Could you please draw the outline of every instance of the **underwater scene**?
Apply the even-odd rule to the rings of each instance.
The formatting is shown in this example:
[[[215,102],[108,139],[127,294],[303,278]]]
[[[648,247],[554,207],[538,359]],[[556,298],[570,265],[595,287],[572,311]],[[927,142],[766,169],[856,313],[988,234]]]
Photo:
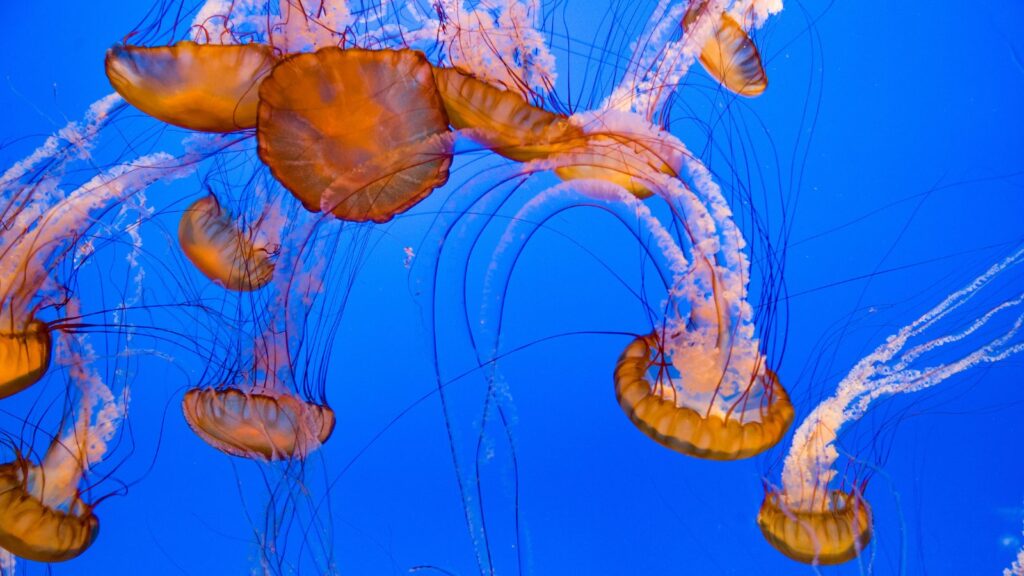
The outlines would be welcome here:
[[[0,575],[18,575],[821,575],[1024,575],[1024,55],[1020,2],[801,2],[794,0],[60,0],[4,3],[0,149]]]

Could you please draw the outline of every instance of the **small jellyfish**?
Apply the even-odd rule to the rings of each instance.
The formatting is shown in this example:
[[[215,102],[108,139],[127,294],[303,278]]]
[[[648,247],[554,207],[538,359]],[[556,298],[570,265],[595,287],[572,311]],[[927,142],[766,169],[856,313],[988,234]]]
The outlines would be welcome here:
[[[98,535],[99,522],[91,507],[82,500],[75,489],[77,478],[69,491],[55,479],[66,472],[59,467],[67,468],[68,450],[55,441],[41,467],[24,460],[0,465],[0,546],[20,557],[39,562],[60,562],[76,558],[91,545]]]
[[[185,211],[179,224],[178,235],[180,246],[189,259],[204,275],[231,290],[242,291],[258,290],[269,282],[274,272],[273,249],[258,238],[258,230],[244,228],[232,219],[231,214],[222,208],[214,195],[211,194],[196,201]]]
[[[186,420],[194,432],[208,444],[230,455],[253,459],[274,460],[304,458],[328,440],[335,426],[335,413],[327,406],[301,400],[288,391],[256,387],[244,390],[238,387],[229,386],[221,388],[206,388],[189,390],[185,395],[182,406]]]
[[[231,132],[255,127],[257,118],[258,88],[263,77],[269,73],[277,59],[272,48],[263,44],[241,44],[233,45],[199,44],[189,41],[183,41],[171,46],[146,47],[134,46],[114,46],[106,54],[106,72],[111,85],[130,103],[147,114],[165,122],[188,129],[211,132]]]
[[[828,565],[838,564],[854,559],[868,544],[872,536],[872,520],[870,507],[858,488],[847,492],[840,490],[830,490],[821,495],[819,508],[812,510],[793,510],[785,500],[785,495],[777,491],[767,491],[758,516],[758,523],[765,538],[777,549],[790,558],[809,564]]]
[[[973,300],[984,290],[990,295],[998,295],[994,283],[1024,261],[1024,249],[1019,249],[960,290],[955,292],[929,311],[891,336],[870,354],[860,360],[840,383],[835,393],[815,407],[794,433],[792,445],[784,461],[781,488],[766,487],[767,493],[758,518],[763,534],[770,544],[791,559],[810,564],[833,564],[847,561],[859,555],[871,539],[871,511],[863,495],[863,485],[851,491],[830,488],[837,475],[835,464],[839,457],[838,436],[843,426],[862,417],[874,401],[882,397],[927,389],[971,367],[999,362],[1024,350],[1020,335],[1024,320],[1024,297],[1019,281],[1011,281],[1009,298],[997,298],[973,319],[954,324],[954,332],[935,335],[938,326],[950,325],[950,315]],[[957,351],[958,358],[942,360],[941,355],[951,349]]]
[[[277,179],[310,211],[326,211],[343,220],[385,222],[414,205],[447,181],[453,143],[443,105],[437,91],[431,66],[422,53],[411,50],[364,50],[327,47],[312,53],[293,55],[281,61],[259,88],[258,154]]]
[[[628,345],[617,363],[615,373],[615,392],[620,405],[632,422],[648,436],[664,446],[687,455],[716,460],[731,460],[745,458],[761,453],[776,444],[791,424],[794,412],[787,395],[774,373],[766,369],[757,382],[750,397],[724,410],[708,409],[707,392],[681,389],[672,384],[673,372],[678,379],[679,374],[674,366],[665,360],[666,354],[658,336],[654,333],[636,339]]]
[[[742,96],[755,97],[763,93],[767,86],[767,77],[757,47],[736,20],[730,14],[723,12],[711,24],[713,33],[703,46],[699,56],[699,60],[707,72],[727,89]],[[706,10],[707,0],[693,4],[687,11],[683,19],[683,30],[691,29],[698,19]]]
[[[295,355],[316,347],[315,343],[304,341],[307,319],[323,320],[320,309],[314,314],[313,307],[322,289],[323,255],[330,253],[329,244],[322,244],[314,231],[322,219],[303,213],[296,206],[297,215],[285,217],[293,225],[282,233],[282,249],[270,283],[269,301],[256,293],[248,293],[252,305],[240,307],[244,323],[259,326],[262,331],[253,339],[241,368],[216,377],[218,384],[189,390],[184,396],[182,408],[185,419],[194,432],[207,444],[229,455],[264,461],[304,459],[328,440],[335,427],[335,413],[323,400],[316,402],[303,398],[296,383],[301,377],[310,378],[310,374],[295,364]],[[263,309],[267,315],[253,315],[251,311]]]

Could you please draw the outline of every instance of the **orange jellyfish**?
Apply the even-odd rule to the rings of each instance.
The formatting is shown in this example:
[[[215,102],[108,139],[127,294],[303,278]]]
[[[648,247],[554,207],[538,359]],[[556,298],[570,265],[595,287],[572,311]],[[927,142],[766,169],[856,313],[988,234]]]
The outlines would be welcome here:
[[[212,132],[229,132],[256,127],[259,83],[270,71],[277,59],[272,48],[263,44],[217,45],[183,41],[171,46],[148,47],[132,46],[114,46],[106,54],[106,73],[111,84],[122,97],[142,111],[162,121],[188,129]]]
[[[862,417],[875,400],[887,396],[924,390],[972,367],[999,362],[1024,351],[1021,335],[1024,324],[1024,293],[1018,285],[1012,285],[1010,298],[998,299],[974,319],[956,323],[943,321],[988,288],[1008,270],[1024,264],[1024,249],[1018,249],[961,289],[951,294],[936,306],[886,339],[884,343],[858,362],[839,384],[835,393],[817,405],[795,431],[791,447],[784,461],[781,488],[769,487],[757,519],[762,531],[770,544],[791,559],[810,564],[834,564],[854,559],[868,544],[872,535],[872,513],[863,495],[864,482],[852,491],[830,488],[838,474],[835,465],[840,455],[836,445],[843,426]],[[957,345],[960,357],[940,362],[936,357],[951,344]],[[957,326],[950,334],[933,334],[943,325]]]
[[[712,33],[701,49],[699,60],[707,72],[723,86],[736,94],[749,97],[756,97],[763,93],[767,86],[767,78],[757,47],[736,20],[727,13],[723,12],[711,22]],[[707,0],[703,0],[690,6],[683,18],[684,31],[691,30],[696,22],[706,11]]]
[[[59,306],[65,298],[51,272],[75,247],[75,242],[94,224],[97,211],[123,201],[158,180],[176,178],[189,171],[193,156],[177,159],[162,153],[151,154],[111,168],[97,175],[68,193],[59,192],[61,180],[70,163],[84,155],[120,100],[113,95],[92,104],[84,122],[71,122],[25,159],[15,164],[0,177],[0,191],[4,199],[0,230],[0,385],[0,398],[12,395],[36,383],[46,372],[51,360],[51,325],[37,319],[43,309]]]
[[[19,452],[14,461],[0,465],[0,546],[19,557],[40,562],[57,562],[69,560],[82,554],[95,540],[99,531],[99,522],[92,506],[83,499],[80,484],[90,468],[104,458],[124,416],[124,402],[117,397],[99,375],[90,369],[88,360],[80,351],[81,336],[75,337],[61,332],[62,354],[56,361],[67,367],[70,378],[79,392],[72,421],[60,435],[54,437],[41,462],[37,465]],[[68,305],[72,311],[77,311],[77,303],[73,301]]]
[[[872,535],[872,520],[870,507],[858,488],[847,492],[835,489],[821,493],[818,508],[811,510],[795,509],[786,500],[786,496],[778,491],[767,491],[757,519],[763,535],[770,544],[790,558],[808,564],[829,565],[843,563],[856,557],[870,542]]]
[[[272,385],[265,384],[246,390],[234,387],[192,389],[186,393],[182,405],[186,420],[194,432],[208,444],[229,455],[260,460],[302,459],[317,449],[331,436],[335,423],[335,413],[327,406],[301,400],[288,391],[277,389]]]
[[[618,361],[615,371],[615,393],[621,407],[633,423],[648,436],[663,446],[688,455],[715,460],[729,460],[745,458],[761,453],[776,444],[791,424],[794,412],[787,395],[772,371],[765,369],[762,375],[751,378],[751,386],[746,398],[723,409],[714,410],[714,403],[701,405],[699,392],[675,387],[672,380],[680,378],[677,370],[666,358],[666,352],[657,333],[639,337],[629,344]]]
[[[10,396],[27,388],[42,378],[49,366],[52,346],[49,328],[42,322],[32,319],[22,328],[14,328],[0,333],[0,397]],[[14,326],[12,321],[8,326]]]
[[[312,53],[293,55],[282,60],[260,86],[257,135],[259,156],[275,176],[309,211],[326,211],[343,220],[385,222],[419,202],[433,190],[447,182],[452,149],[447,117],[437,90],[430,65],[422,53],[411,50],[384,50],[342,49],[328,47]]]
[[[251,350],[241,369],[233,370],[214,386],[195,388],[185,394],[181,409],[189,426],[207,444],[229,455],[264,461],[304,459],[328,440],[335,427],[335,412],[324,402],[307,401],[295,389],[299,367],[295,363],[296,349],[308,349],[310,344],[302,340],[307,321],[323,285],[319,258],[329,251],[328,244],[321,243],[315,232],[320,220],[301,212],[285,219],[296,224],[283,233],[281,253],[270,282],[272,289],[269,302],[252,292],[252,307],[243,307],[242,311],[265,309],[268,315],[244,319],[261,327],[261,332],[252,342]],[[317,259],[317,264],[303,261],[303,254]]]
[[[496,153],[510,159],[522,162],[548,157],[555,153],[583,145],[584,132],[568,122],[568,118],[530,104],[520,94],[497,87],[457,68],[434,68],[434,74],[451,126]]]
[[[258,228],[247,229],[242,227],[232,219],[231,214],[221,207],[215,196],[211,194],[196,201],[185,211],[180,222],[178,232],[179,243],[188,258],[204,275],[231,290],[248,291],[259,289],[269,282],[274,270],[273,256],[275,249],[265,238],[258,238]]]

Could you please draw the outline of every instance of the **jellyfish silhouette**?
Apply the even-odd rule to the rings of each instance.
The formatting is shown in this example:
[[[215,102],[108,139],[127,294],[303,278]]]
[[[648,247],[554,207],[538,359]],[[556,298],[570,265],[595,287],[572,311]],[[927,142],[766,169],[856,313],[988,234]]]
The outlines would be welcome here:
[[[915,392],[932,387],[972,367],[1001,361],[1024,350],[1020,335],[1024,319],[1024,292],[1013,286],[1011,296],[986,309],[974,319],[942,333],[943,322],[974,299],[997,280],[1024,262],[1024,249],[1019,249],[890,337],[870,354],[861,359],[839,384],[835,393],[815,407],[797,428],[783,467],[781,487],[769,487],[757,520],[766,539],[786,556],[808,564],[837,564],[853,559],[866,547],[871,537],[872,516],[861,486],[845,491],[831,487],[837,473],[834,467],[840,455],[836,445],[838,435],[843,426],[861,418],[873,402],[885,396]],[[970,347],[971,351],[951,360],[940,358],[950,345]]]

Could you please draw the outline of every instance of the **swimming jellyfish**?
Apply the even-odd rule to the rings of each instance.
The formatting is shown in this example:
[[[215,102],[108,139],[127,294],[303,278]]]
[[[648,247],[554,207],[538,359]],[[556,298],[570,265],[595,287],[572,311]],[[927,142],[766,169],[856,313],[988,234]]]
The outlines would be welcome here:
[[[295,369],[293,365],[293,349],[303,333],[303,316],[308,310],[309,300],[320,288],[318,270],[312,266],[303,267],[302,252],[311,235],[315,223],[308,221],[281,234],[286,245],[271,281],[274,294],[270,303],[269,316],[262,325],[262,331],[253,341],[248,366],[232,375],[233,380],[187,391],[182,402],[183,414],[190,427],[207,444],[230,455],[258,460],[303,459],[316,450],[330,437],[335,425],[335,413],[328,405],[302,399],[295,390]]]
[[[815,407],[797,429],[784,463],[781,487],[769,487],[757,519],[767,541],[788,557],[808,564],[835,564],[854,559],[871,540],[872,516],[861,485],[845,490],[830,487],[837,473],[834,467],[839,455],[836,445],[838,435],[843,426],[862,417],[875,400],[889,395],[915,392],[932,387],[971,367],[1000,361],[1024,350],[1024,345],[1019,336],[1024,319],[1024,291],[996,304],[971,321],[944,334],[935,335],[937,325],[973,299],[1003,273],[1024,261],[1024,248],[991,267],[965,287],[955,292],[915,321],[903,327],[867,356],[860,360],[839,384],[835,393]],[[940,361],[934,358],[946,345],[969,345],[970,351],[951,361]]]
[[[121,101],[115,94],[93,103],[82,123],[72,122],[52,136],[29,156],[9,168],[0,178],[0,185],[4,206],[3,226],[0,235],[0,335],[0,397],[10,396],[30,386],[42,377],[50,363],[52,343],[49,325],[35,318],[43,308],[58,306],[63,299],[62,289],[50,273],[75,247],[76,240],[95,224],[94,214],[142,191],[157,180],[172,180],[189,173],[197,150],[177,159],[165,153],[154,153],[109,168],[67,193],[60,188],[62,178],[70,163],[88,156],[97,135]]]
[[[258,226],[245,226],[234,220],[229,212],[223,208],[213,194],[209,194],[190,205],[183,214],[178,227],[179,244],[188,258],[205,276],[231,290],[248,291],[259,289],[269,283],[273,275],[276,246],[273,239]]]
[[[57,360],[65,366],[79,393],[75,416],[60,434],[53,439],[41,462],[37,464],[19,453],[14,461],[0,465],[0,546],[19,557],[40,562],[59,562],[72,559],[83,553],[96,539],[99,529],[99,521],[91,506],[83,497],[80,484],[91,467],[103,459],[124,415],[124,398],[117,398],[98,374],[90,368],[83,337],[61,333],[66,341],[66,356]]]

